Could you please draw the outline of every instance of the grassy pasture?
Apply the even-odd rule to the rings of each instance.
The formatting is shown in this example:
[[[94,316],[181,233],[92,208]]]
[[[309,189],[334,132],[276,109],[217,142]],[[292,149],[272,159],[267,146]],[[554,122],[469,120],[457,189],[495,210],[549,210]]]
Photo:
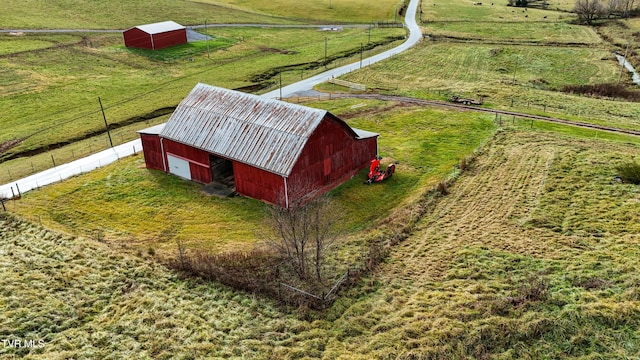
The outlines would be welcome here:
[[[370,86],[392,89],[397,93],[418,97],[445,99],[454,94],[472,97],[485,96],[485,106],[529,112],[595,123],[635,129],[639,126],[640,107],[637,103],[584,97],[552,91],[568,84],[593,84],[611,82],[615,83],[620,77],[620,68],[612,54],[605,49],[578,47],[521,46],[488,44],[436,42],[426,42],[414,50],[396,56],[382,64],[375,64],[355,73],[346,75],[345,79]],[[628,75],[623,73],[622,78],[628,80]]]
[[[233,39],[220,37],[215,37],[209,40],[189,43],[173,46],[162,51],[132,48],[126,49],[124,45],[114,47],[117,49],[124,51],[128,51],[136,55],[143,56],[156,61],[171,61],[188,60],[192,57],[206,53],[210,55],[210,52],[215,52],[219,49],[225,49],[233,45],[237,41]]]
[[[145,168],[143,158],[139,155],[115,164],[27,194],[19,201],[9,204],[11,210],[42,222],[48,226],[71,233],[92,236],[98,231],[103,231],[113,241],[145,251],[151,247],[164,254],[175,251],[174,236],[190,247],[201,247],[215,250],[245,248],[259,241],[263,217],[261,202],[242,198],[220,199],[201,195],[198,185]],[[422,188],[432,186],[451,172],[455,164],[486,139],[493,132],[492,116],[473,113],[409,107],[354,99],[317,103],[313,105],[347,117],[351,126],[381,133],[380,150],[385,162],[398,161],[397,174],[382,186],[366,186],[362,183],[366,177],[364,171],[331,193],[343,212],[345,232],[349,235],[368,227],[398,205],[411,199],[411,194],[420,193]],[[204,216],[193,217],[194,212]]]
[[[30,51],[47,48],[54,46],[62,46],[80,42],[82,40],[78,36],[68,35],[66,34],[50,36],[44,36],[36,34],[13,35],[5,34],[0,34],[0,56],[14,54],[26,51]]]
[[[258,0],[205,0],[201,2],[222,5],[247,10],[255,11],[261,13],[275,15],[282,17],[319,23],[353,22],[358,23],[369,23],[373,21],[381,21],[394,19],[394,13],[400,6],[403,0],[383,0],[374,2],[363,0],[324,0],[309,2],[303,2],[291,0],[262,1]]]
[[[0,75],[7,84],[0,99],[0,104],[5,110],[0,117],[3,131],[0,135],[0,142],[28,137],[15,151],[30,149],[71,139],[105,127],[97,99],[101,97],[108,121],[115,124],[131,117],[143,115],[168,106],[175,106],[198,81],[231,88],[255,84],[253,77],[273,68],[322,60],[324,56],[324,42],[328,39],[327,54],[329,58],[360,47],[360,43],[369,41],[368,29],[347,29],[338,33],[328,33],[312,30],[262,28],[239,29],[209,29],[209,33],[226,42],[235,42],[228,50],[215,50],[213,40],[208,57],[205,43],[184,46],[190,54],[178,53],[184,49],[168,49],[160,53],[166,60],[158,61],[121,47],[121,36],[116,34],[86,35],[89,42],[82,42],[82,34],[77,34],[78,45],[50,48],[0,57],[2,68]],[[402,34],[403,29],[373,29],[370,34],[371,43],[383,41],[387,37]],[[322,69],[305,71],[302,64],[299,71],[288,73],[283,76],[283,85],[296,80],[303,76],[309,76]],[[137,136],[132,132],[129,139]]]
[[[426,34],[434,36],[447,36],[462,39],[491,41],[489,42],[526,43],[544,45],[566,44],[583,45],[600,45],[603,41],[593,29],[582,26],[568,24],[563,22],[547,23],[528,23],[522,22],[518,23],[448,22],[431,22],[424,26]]]
[[[202,24],[206,21],[210,23],[235,23],[239,21],[247,23],[290,23],[294,20],[226,6],[222,4],[209,4],[199,1],[171,0],[149,1],[134,1],[120,0],[102,1],[80,0],[41,1],[35,0],[7,0],[0,3],[0,21],[4,28],[13,29],[126,29],[137,25],[172,20],[184,25]]]
[[[506,126],[480,152],[471,167],[423,219],[411,237],[397,247],[376,273],[348,291],[326,313],[284,312],[258,296],[235,292],[217,285],[179,279],[148,259],[149,255],[129,256],[90,239],[69,237],[0,215],[0,255],[7,273],[21,275],[1,277],[1,298],[8,308],[0,322],[0,335],[45,340],[45,346],[39,350],[0,348],[1,355],[31,358],[73,357],[186,358],[324,358],[331,359],[414,358],[466,359],[471,358],[529,359],[552,358],[630,358],[640,352],[640,295],[638,221],[640,187],[611,181],[617,161],[640,157],[638,144],[576,137]],[[114,176],[103,181],[117,182]]]
[[[393,9],[401,2],[397,0],[383,0],[372,3],[361,0],[331,0],[331,8],[328,1],[299,3],[291,0],[259,1],[235,1],[231,0],[213,1],[209,0],[203,1],[180,0],[138,1],[116,0],[106,1],[76,0],[64,0],[49,2],[34,0],[5,0],[0,5],[0,22],[5,29],[126,29],[137,25],[172,20],[184,25],[208,24],[243,23],[268,24],[295,23],[368,23],[372,21],[389,20],[393,19]]]
[[[423,13],[421,19],[427,23],[433,21],[462,21],[501,22],[521,22],[534,24],[538,22],[550,22],[563,21],[574,18],[573,14],[545,10],[534,8],[527,9],[507,6],[508,0],[485,1],[481,1],[482,5],[473,5],[477,1],[463,0],[437,0],[422,3],[422,9]],[[554,8],[555,2],[553,2],[549,8]],[[560,0],[563,2],[567,0]]]

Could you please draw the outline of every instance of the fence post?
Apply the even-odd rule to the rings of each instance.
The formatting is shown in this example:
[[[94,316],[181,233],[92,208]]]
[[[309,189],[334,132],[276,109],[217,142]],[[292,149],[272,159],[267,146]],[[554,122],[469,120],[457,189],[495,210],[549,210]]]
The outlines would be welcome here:
[[[16,183],[16,188],[18,192],[18,197],[21,197],[21,193],[19,189],[18,183]]]
[[[0,202],[2,205],[3,210],[6,212],[5,201],[4,199],[0,199]]]
[[[53,154],[51,154],[51,156],[52,162],[54,167],[56,167],[56,165],[55,160]]]

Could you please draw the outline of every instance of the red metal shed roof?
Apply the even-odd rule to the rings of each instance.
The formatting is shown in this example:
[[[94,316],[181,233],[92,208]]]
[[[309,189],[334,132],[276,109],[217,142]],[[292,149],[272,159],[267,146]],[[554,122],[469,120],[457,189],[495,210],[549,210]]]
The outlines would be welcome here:
[[[161,22],[155,23],[136,26],[135,27],[149,34],[155,34],[172,31],[176,30],[185,29],[185,27],[175,22],[171,21]]]
[[[229,159],[242,162],[282,176],[289,176],[308,139],[328,112],[307,107],[199,83],[180,103],[159,136],[192,146]],[[345,130],[352,132],[355,138],[360,137],[344,122]]]

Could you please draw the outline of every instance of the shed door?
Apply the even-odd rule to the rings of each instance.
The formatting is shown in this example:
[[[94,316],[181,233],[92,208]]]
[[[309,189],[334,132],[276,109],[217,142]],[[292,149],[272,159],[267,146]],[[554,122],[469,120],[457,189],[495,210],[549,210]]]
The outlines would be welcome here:
[[[170,173],[181,177],[186,179],[191,180],[191,174],[189,162],[186,160],[167,154],[167,158],[169,167],[169,171]]]

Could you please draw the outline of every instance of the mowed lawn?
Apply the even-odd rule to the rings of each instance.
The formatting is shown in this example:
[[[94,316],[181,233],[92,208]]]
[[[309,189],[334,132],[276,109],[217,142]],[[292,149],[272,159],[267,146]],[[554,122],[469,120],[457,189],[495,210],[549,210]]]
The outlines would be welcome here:
[[[145,168],[142,156],[138,155],[120,161],[113,165],[25,194],[21,200],[7,204],[10,210],[59,230],[90,237],[104,236],[111,241],[143,252],[151,248],[165,254],[174,254],[177,239],[192,248],[206,248],[214,251],[251,248],[262,240],[268,229],[264,229],[265,207],[261,202],[240,197],[222,199],[204,195],[197,184]],[[332,196],[343,214],[340,226],[346,230],[345,236],[352,235],[370,226],[393,211],[397,206],[410,200],[451,173],[455,165],[489,137],[495,127],[491,115],[415,107],[405,107],[398,104],[353,99],[330,101],[312,104],[338,115],[344,114],[351,126],[380,133],[379,147],[384,163],[398,162],[396,175],[386,183],[367,187],[363,183],[367,175],[363,172],[332,192]]]
[[[277,358],[376,359],[392,357],[398,359],[432,358],[445,359],[490,358],[513,359],[565,358],[632,358],[640,352],[640,278],[637,273],[640,251],[639,186],[614,182],[616,164],[640,158],[640,149],[628,139],[613,141],[508,126],[482,147],[468,171],[463,174],[429,213],[422,219],[411,236],[395,248],[388,260],[351,290],[343,292],[332,308],[320,313],[280,309],[267,299],[196,280],[183,280],[154,263],[146,252],[134,257],[86,237],[72,238],[0,215],[0,251],[5,270],[20,277],[2,277],[1,297],[8,309],[0,321],[1,335],[44,340],[42,349],[0,347],[0,354],[32,358],[72,357],[83,358]]]

